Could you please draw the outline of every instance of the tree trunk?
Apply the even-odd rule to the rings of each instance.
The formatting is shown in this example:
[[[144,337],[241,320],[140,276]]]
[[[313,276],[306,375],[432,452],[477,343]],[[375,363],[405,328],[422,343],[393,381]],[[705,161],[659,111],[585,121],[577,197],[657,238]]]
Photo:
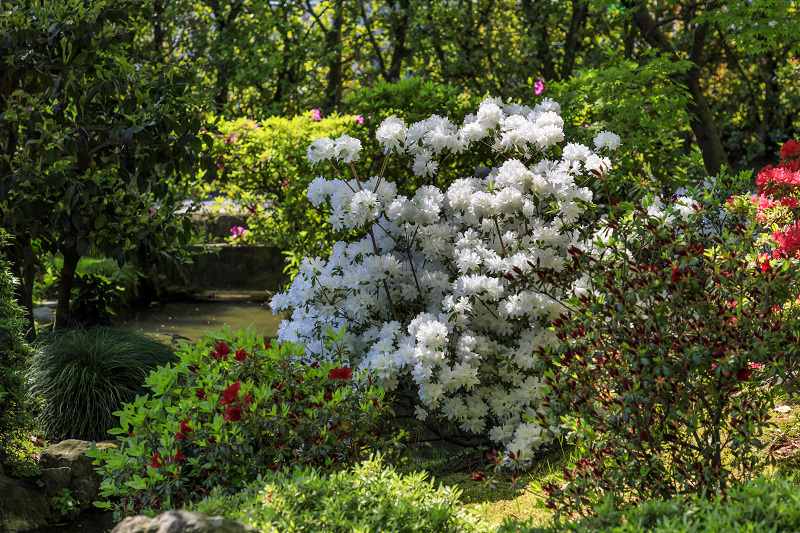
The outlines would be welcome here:
[[[575,59],[582,36],[582,30],[585,24],[588,12],[587,4],[580,0],[572,0],[572,16],[564,47],[564,58],[561,71],[560,80],[568,79],[571,75],[573,68]]]
[[[692,99],[687,109],[691,116],[690,125],[703,156],[704,165],[710,176],[718,174],[722,166],[728,163],[727,156],[716,129],[712,115],[700,83],[700,64],[709,24],[694,25],[692,40],[692,48],[688,59],[695,64],[688,72],[676,75],[675,79],[686,86]],[[650,46],[668,55],[673,58],[677,58],[677,54],[668,38],[661,32],[660,28],[644,4],[635,11],[633,18],[643,37]],[[628,8],[636,8],[632,2],[624,2]]]
[[[75,273],[80,256],[75,246],[61,250],[64,257],[64,261],[59,286],[58,300],[56,312],[55,329],[64,329],[68,327],[70,315],[70,307],[71,291],[74,284]]]
[[[24,309],[27,323],[25,334],[26,341],[30,342],[34,341],[36,336],[33,312],[33,289],[35,278],[36,260],[31,241],[29,237],[15,236],[14,240],[9,248],[9,256],[15,276],[20,280],[17,291],[17,303]]]
[[[394,35],[394,43],[393,52],[388,71],[384,76],[387,82],[393,82],[399,81],[402,71],[402,67],[404,59],[411,56],[412,52],[406,45],[406,37],[409,24],[410,10],[410,0],[400,0],[399,5],[399,10],[396,12],[391,25]]]
[[[342,99],[343,79],[342,38],[342,30],[344,22],[344,9],[343,0],[337,0],[334,6],[334,14],[332,23],[330,28],[326,33],[325,37],[326,51],[329,56],[328,66],[327,85],[325,93],[325,104],[324,108],[327,114],[338,109]]]

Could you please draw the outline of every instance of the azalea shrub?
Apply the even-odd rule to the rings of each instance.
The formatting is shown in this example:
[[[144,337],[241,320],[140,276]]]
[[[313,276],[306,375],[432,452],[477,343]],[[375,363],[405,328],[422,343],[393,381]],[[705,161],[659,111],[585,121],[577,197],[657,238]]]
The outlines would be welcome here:
[[[341,363],[309,363],[302,347],[285,342],[276,346],[245,330],[234,334],[225,330],[202,340],[193,348],[182,343],[179,363],[152,372],[146,383],[152,392],[126,405],[118,414],[121,427],[111,431],[122,441],[120,447],[86,452],[95,459],[96,470],[104,477],[100,494],[106,501],[96,505],[114,510],[117,516],[139,513],[152,515],[162,510],[179,508],[204,496],[215,486],[227,494],[234,493],[263,474],[293,465],[307,465],[329,470],[351,463],[377,447],[382,440],[379,421],[387,409],[383,391],[366,376]],[[339,335],[331,333],[324,341],[341,358],[345,356]]]
[[[569,258],[568,249],[582,245],[581,218],[594,194],[580,184],[591,176],[608,176],[611,165],[608,157],[622,142],[616,134],[601,130],[593,140],[594,148],[565,141],[559,105],[546,97],[532,108],[487,97],[460,127],[437,115],[408,126],[398,118],[388,117],[375,132],[384,153],[383,169],[393,154],[411,163],[411,172],[419,178],[435,177],[443,160],[474,150],[493,149],[496,166],[476,169],[475,176],[456,178],[446,190],[424,185],[406,197],[382,172],[369,177],[357,171],[362,143],[349,136],[316,139],[307,150],[310,161],[334,167],[343,177],[338,179],[316,178],[306,192],[313,205],[329,205],[329,222],[334,229],[360,230],[365,237],[336,243],[329,258],[305,258],[288,291],[275,296],[270,304],[276,313],[292,309],[292,317],[279,325],[280,340],[305,343],[315,358],[326,359],[333,355],[321,342],[328,324],[349,327],[344,341],[351,354],[350,363],[371,372],[389,389],[405,383],[416,395],[415,417],[434,429],[441,420],[454,423],[462,434],[485,437],[523,457],[530,458],[537,447],[553,438],[531,419],[547,413],[537,348],[556,342],[550,321],[565,311],[562,301],[577,290],[531,277],[529,283],[516,283],[516,275],[542,268],[562,269]]]
[[[571,309],[553,322],[560,343],[538,350],[540,359],[552,368],[547,373],[549,418],[539,419],[555,435],[565,435],[580,448],[581,458],[565,471],[566,486],[545,485],[546,505],[563,513],[592,514],[600,499],[606,496],[619,506],[626,500],[667,499],[679,495],[704,493],[724,499],[734,479],[746,479],[757,472],[773,402],[773,388],[761,386],[764,380],[781,376],[783,361],[795,358],[800,339],[796,317],[783,306],[800,295],[797,267],[794,261],[760,262],[756,224],[729,219],[730,229],[715,234],[703,212],[719,209],[711,191],[696,191],[678,211],[659,200],[646,208],[620,204],[586,231],[594,236],[594,247],[585,251],[574,249],[563,273],[587,276],[587,289],[566,302]],[[520,284],[533,277],[562,275],[546,270],[517,278]]]

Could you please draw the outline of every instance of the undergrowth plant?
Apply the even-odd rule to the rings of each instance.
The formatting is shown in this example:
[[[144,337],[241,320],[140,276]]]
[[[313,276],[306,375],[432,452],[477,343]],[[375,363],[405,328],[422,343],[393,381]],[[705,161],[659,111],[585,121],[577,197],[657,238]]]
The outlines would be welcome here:
[[[120,448],[88,451],[103,478],[100,495],[108,501],[96,505],[114,510],[118,516],[138,513],[153,514],[162,510],[180,508],[209,494],[214,487],[226,494],[233,494],[260,477],[288,466],[307,465],[329,470],[354,462],[381,444],[380,417],[389,412],[381,390],[366,376],[340,364],[304,362],[304,348],[286,343],[275,347],[246,330],[234,334],[225,330],[200,341],[194,348],[182,343],[179,363],[159,369],[147,379],[150,396],[139,396],[118,412],[120,427],[110,431],[123,441]],[[341,350],[341,335],[331,333],[326,341],[332,351]]]
[[[149,373],[161,366],[176,362],[178,358],[171,347],[141,333],[104,327],[90,329],[76,328],[64,331],[58,330],[39,339],[28,372],[30,383],[29,395],[40,402],[37,424],[49,439],[105,440],[111,438],[107,431],[118,426],[119,420],[113,413],[146,392],[144,384]]]
[[[254,526],[262,533],[276,533],[290,531],[296,533],[343,532],[424,533],[465,533],[486,531],[475,512],[463,506],[459,500],[459,490],[443,486],[435,487],[433,481],[427,481],[424,473],[399,474],[389,465],[378,459],[371,459],[349,469],[329,474],[310,468],[297,469],[267,476],[262,480],[251,484],[239,494],[232,496],[220,496],[218,491],[190,508],[207,515],[223,514]]]
[[[32,418],[27,408],[25,389],[24,369],[30,354],[30,349],[24,340],[23,333],[26,322],[23,317],[23,311],[16,301],[14,291],[17,281],[11,274],[9,262],[0,253],[0,475],[4,472],[5,467],[10,466],[14,463],[21,449],[20,442],[28,437],[26,433],[32,429]],[[0,252],[7,243],[7,234],[0,228]]]

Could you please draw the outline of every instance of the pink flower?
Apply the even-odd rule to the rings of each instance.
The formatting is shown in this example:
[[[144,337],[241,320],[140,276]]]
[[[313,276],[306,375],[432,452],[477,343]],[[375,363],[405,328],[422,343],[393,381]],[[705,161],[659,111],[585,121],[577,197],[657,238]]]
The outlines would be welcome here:
[[[539,95],[543,93],[545,89],[545,84],[542,77],[538,81],[534,83],[534,89],[535,95]]]
[[[317,121],[321,121],[322,119],[321,113],[319,109],[313,109],[311,110],[312,116],[312,120]]]
[[[354,120],[355,120],[356,123],[360,124],[360,125],[364,123],[365,120],[364,117],[360,116],[361,115],[356,115]]]
[[[247,229],[241,226],[235,226],[230,229],[233,238],[236,239],[240,237],[244,238],[247,232]]]

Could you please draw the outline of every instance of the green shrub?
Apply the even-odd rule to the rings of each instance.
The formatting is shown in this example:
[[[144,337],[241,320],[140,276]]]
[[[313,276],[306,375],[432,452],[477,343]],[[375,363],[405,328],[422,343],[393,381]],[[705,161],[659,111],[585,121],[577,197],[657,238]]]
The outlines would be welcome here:
[[[781,305],[795,301],[800,293],[796,266],[790,262],[766,268],[754,260],[760,248],[755,237],[758,228],[751,221],[710,239],[700,231],[705,221],[696,213],[670,224],[641,208],[619,207],[608,212],[606,235],[591,254],[576,251],[565,275],[586,276],[588,289],[568,300],[572,312],[553,322],[560,346],[540,351],[541,360],[552,369],[547,372],[548,398],[552,417],[541,422],[568,434],[582,450],[582,458],[565,473],[566,486],[546,485],[547,505],[564,513],[592,514],[602,494],[608,494],[620,505],[627,497],[637,501],[712,491],[724,493],[739,479],[748,479],[759,465],[775,391],[762,383],[781,375],[784,361],[795,357],[798,338],[796,316]],[[716,209],[720,204],[696,191],[693,196],[703,205]]]
[[[159,367],[179,360],[172,348],[143,334],[117,329],[99,327],[90,329],[79,328],[55,332],[42,338],[38,344],[28,375],[31,382],[30,395],[43,403],[36,420],[47,437],[54,439],[74,438],[88,440],[103,440],[109,438],[108,430],[118,426],[119,422],[114,414],[125,403],[134,401],[138,395],[145,394],[144,382],[149,373]]]
[[[435,489],[433,481],[427,482],[424,473],[401,475],[379,460],[370,460],[348,470],[326,475],[310,468],[269,475],[262,481],[255,482],[235,496],[211,496],[192,506],[193,510],[210,515],[224,515],[255,526],[263,533],[277,533],[287,531],[294,533],[363,532],[408,533],[416,532],[443,533],[460,533],[485,531],[475,514],[460,503],[458,489],[441,486]]]
[[[0,254],[0,470],[14,462],[16,446],[32,426],[32,419],[26,408],[25,392],[27,387],[24,378],[24,367],[31,350],[23,340],[23,332],[26,322],[23,318],[23,311],[17,303],[14,294],[14,287],[17,283],[10,273],[10,265]],[[7,235],[0,229],[0,250],[7,244]]]
[[[118,515],[137,513],[152,514],[159,510],[182,507],[207,495],[215,486],[225,493],[235,493],[252,481],[272,470],[295,464],[332,468],[361,459],[364,451],[376,446],[380,431],[376,425],[384,408],[383,392],[364,376],[354,376],[350,368],[333,366],[328,363],[306,365],[302,360],[303,348],[286,344],[273,348],[260,337],[245,331],[232,334],[224,329],[221,334],[201,340],[194,349],[182,343],[179,364],[161,368],[147,379],[147,384],[152,390],[150,397],[139,397],[119,412],[121,428],[113,430],[122,440],[121,448],[89,452],[105,479],[101,487],[101,496],[113,499],[111,503],[97,504],[114,510]],[[329,345],[334,349],[340,344],[341,337],[330,335]]]
[[[678,498],[667,501],[648,501],[625,512],[619,510],[608,500],[595,509],[597,516],[575,521],[559,520],[549,525],[538,527],[508,519],[501,525],[497,533],[552,533],[568,531],[578,533],[727,533],[735,531],[750,532],[794,532],[800,530],[800,493],[795,485],[783,479],[770,479],[759,477],[730,491],[727,502],[715,497],[712,501],[704,495],[696,495],[686,500]]]

